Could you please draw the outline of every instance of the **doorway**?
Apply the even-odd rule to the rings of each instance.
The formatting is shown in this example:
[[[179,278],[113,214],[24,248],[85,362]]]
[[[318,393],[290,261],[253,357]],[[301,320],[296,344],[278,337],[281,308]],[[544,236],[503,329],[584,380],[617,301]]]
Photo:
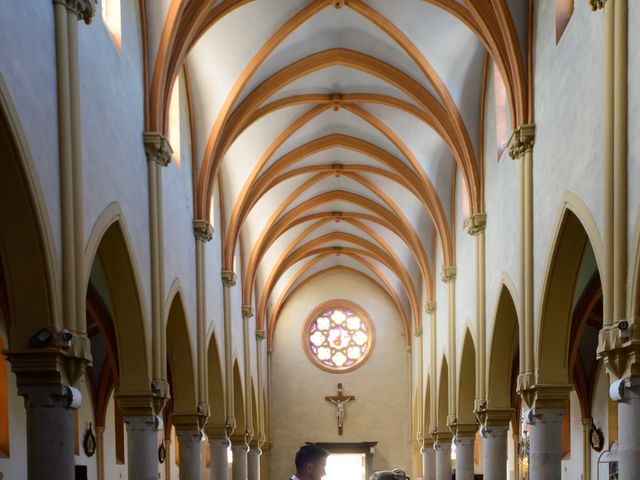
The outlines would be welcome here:
[[[338,453],[330,455],[327,459],[326,468],[326,473],[323,480],[366,480],[366,455],[363,453]]]

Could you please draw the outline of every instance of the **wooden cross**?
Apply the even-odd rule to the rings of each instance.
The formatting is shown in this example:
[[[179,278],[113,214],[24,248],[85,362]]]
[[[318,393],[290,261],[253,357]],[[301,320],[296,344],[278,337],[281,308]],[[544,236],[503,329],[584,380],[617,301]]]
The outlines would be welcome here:
[[[344,396],[342,383],[338,383],[337,388],[338,392],[338,396],[326,396],[325,400],[335,405],[337,409],[337,413],[336,415],[338,422],[338,434],[343,436],[343,428],[345,413],[344,405],[349,402],[355,400],[356,396]]]

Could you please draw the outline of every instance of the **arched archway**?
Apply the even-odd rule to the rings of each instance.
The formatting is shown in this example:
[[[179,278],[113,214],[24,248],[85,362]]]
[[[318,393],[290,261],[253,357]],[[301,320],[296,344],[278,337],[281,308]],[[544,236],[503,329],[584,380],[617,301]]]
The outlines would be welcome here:
[[[225,402],[225,389],[220,358],[216,335],[212,333],[209,340],[207,352],[208,392],[208,398],[210,411],[210,415],[205,429],[209,438],[224,438],[225,432],[226,409]]]
[[[174,413],[192,414],[196,412],[197,407],[195,370],[188,326],[184,309],[181,293],[177,292],[173,298],[169,312],[166,326],[167,352],[167,359],[169,367],[171,382],[171,393],[173,401],[173,409]]]
[[[519,350],[518,321],[517,311],[512,294],[507,285],[503,283],[496,308],[493,331],[490,343],[490,354],[487,375],[487,406],[491,409],[512,409],[512,394],[513,390],[512,375],[514,364],[519,362],[518,355]]]
[[[458,386],[457,390],[458,394],[457,405],[457,420],[458,424],[469,426],[477,424],[474,412],[475,388],[476,383],[475,366],[475,349],[473,339],[470,330],[467,328],[465,332],[462,349],[458,378]]]
[[[239,366],[237,359],[233,366],[234,410],[236,422],[235,436],[243,436],[247,430],[247,426],[245,404],[245,396],[242,381],[242,377]]]
[[[91,266],[91,273],[89,277],[98,290],[102,292],[103,299],[107,304],[111,313],[117,347],[118,364],[128,366],[119,373],[118,396],[132,395],[151,391],[150,359],[148,353],[148,347],[146,331],[146,316],[144,311],[138,272],[132,256],[122,218],[116,204],[111,204],[103,213],[94,228],[88,244],[86,258]]]
[[[572,377],[569,370],[572,317],[578,285],[582,262],[588,248],[593,249],[597,271],[600,271],[602,243],[597,235],[595,223],[586,209],[581,205],[566,204],[562,213],[554,244],[546,272],[541,303],[540,318],[536,346],[536,383],[550,385],[567,385]]]

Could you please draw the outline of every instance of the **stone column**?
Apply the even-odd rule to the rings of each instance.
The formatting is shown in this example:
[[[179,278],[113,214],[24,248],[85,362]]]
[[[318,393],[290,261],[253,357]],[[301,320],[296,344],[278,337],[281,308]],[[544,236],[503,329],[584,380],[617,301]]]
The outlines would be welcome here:
[[[180,480],[201,480],[201,441],[202,435],[199,429],[176,429],[176,434],[179,440],[179,476]]]
[[[243,439],[232,443],[233,460],[232,469],[232,480],[248,480],[248,454],[249,448]]]
[[[422,461],[423,480],[436,480],[436,453],[432,442],[425,441],[424,447],[421,449]]]
[[[251,446],[248,455],[248,480],[260,480],[260,472],[261,450],[255,442]]]
[[[27,438],[28,479],[33,480],[45,479],[50,480],[67,480],[74,477],[75,460],[74,455],[74,410],[80,407],[80,392],[75,388],[62,385],[41,385],[23,386],[19,385],[18,394],[24,397],[26,411],[27,433]]]
[[[456,450],[456,480],[474,480],[474,436],[457,436],[455,440]]]
[[[127,416],[123,418],[127,427],[127,455],[128,475],[130,479],[149,480],[157,480],[159,467],[158,454],[158,433],[162,428],[162,422],[161,418],[155,415],[145,415],[141,416]]]
[[[626,480],[637,479],[640,471],[640,377],[633,377],[623,380],[625,386],[622,398],[618,403],[618,426],[619,456],[619,480]]]
[[[531,419],[530,447],[529,464],[530,480],[561,480],[561,429],[564,409],[556,408],[536,408],[533,412]]]
[[[484,478],[488,480],[506,480],[507,462],[507,439],[508,427],[504,426],[495,426],[484,429],[484,441],[483,445],[484,449]]]
[[[97,468],[97,476],[98,480],[105,480],[105,473],[104,450],[104,435],[105,427],[96,425],[95,429],[96,433],[96,446]]]
[[[590,417],[581,418],[581,422],[583,426],[583,471],[582,480],[591,480],[591,455],[590,432],[591,428],[593,424],[593,419]]]
[[[222,271],[221,276],[223,287],[223,303],[224,325],[224,342],[225,364],[225,406],[227,435],[230,436],[236,428],[235,411],[233,373],[233,349],[231,307],[231,288],[236,285],[237,277],[233,271]]]
[[[451,465],[451,438],[440,440],[434,444],[436,462],[436,480],[450,480],[452,476]]]
[[[209,437],[209,443],[211,458],[210,468],[211,480],[227,480],[228,476],[228,461],[227,454],[228,440],[225,438],[213,438]]]

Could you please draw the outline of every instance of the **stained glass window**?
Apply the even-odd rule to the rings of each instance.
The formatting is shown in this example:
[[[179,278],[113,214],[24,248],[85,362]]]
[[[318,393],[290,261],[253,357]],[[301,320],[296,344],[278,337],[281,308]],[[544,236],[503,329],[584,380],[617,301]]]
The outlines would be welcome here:
[[[303,340],[306,345],[308,355],[314,363],[325,370],[336,371],[348,371],[361,364],[367,357],[372,349],[374,333],[371,323],[365,314],[353,307],[346,305],[322,307],[314,312],[307,322]]]

